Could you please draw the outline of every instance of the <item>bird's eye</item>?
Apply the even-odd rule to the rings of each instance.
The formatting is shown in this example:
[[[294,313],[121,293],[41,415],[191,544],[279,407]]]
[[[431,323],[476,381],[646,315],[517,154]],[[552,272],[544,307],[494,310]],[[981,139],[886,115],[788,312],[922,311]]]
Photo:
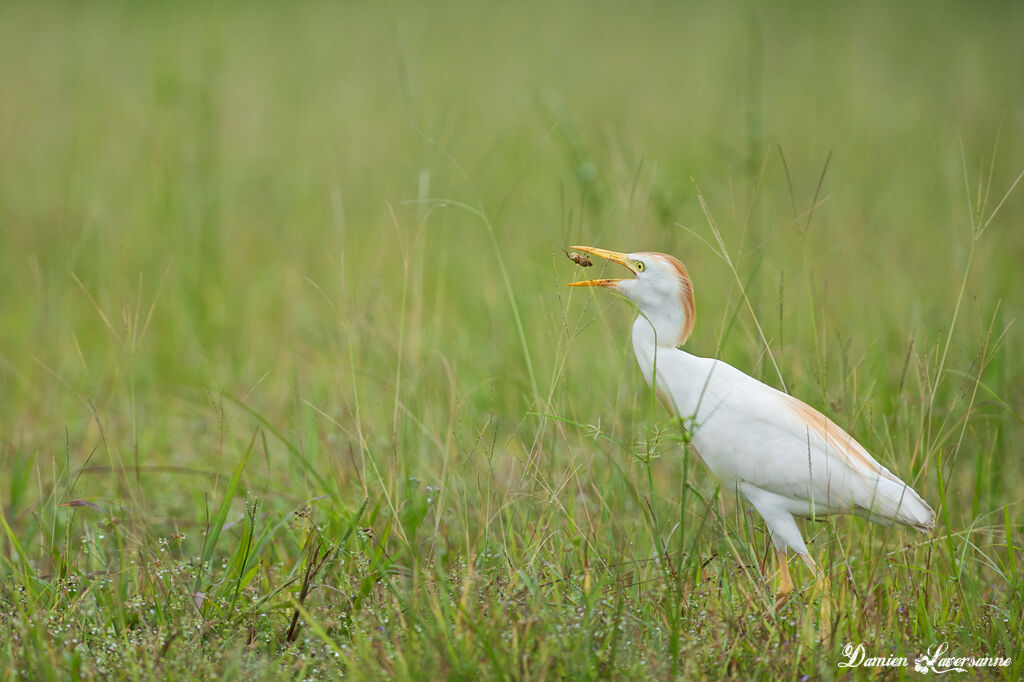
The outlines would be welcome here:
[[[637,260],[636,264],[636,268],[638,273],[644,271],[646,266],[643,262]]]

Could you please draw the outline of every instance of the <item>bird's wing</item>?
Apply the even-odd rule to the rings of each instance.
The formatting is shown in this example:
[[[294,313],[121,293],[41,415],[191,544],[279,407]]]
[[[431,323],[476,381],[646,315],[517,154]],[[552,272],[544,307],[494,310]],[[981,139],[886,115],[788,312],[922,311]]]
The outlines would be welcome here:
[[[747,375],[721,361],[698,365],[691,361],[689,382],[676,377],[673,386],[700,384],[706,374],[695,441],[698,452],[713,471],[726,483],[743,482],[792,501],[797,507],[813,500],[818,512],[864,509],[870,518],[879,521],[895,521],[920,528],[930,527],[934,513],[917,494],[877,461],[848,433],[814,408]],[[666,369],[674,374],[683,369],[666,363]],[[686,402],[686,396],[677,396],[677,403]]]
[[[788,489],[793,486],[806,489],[810,469],[812,478],[816,468],[823,477],[829,471],[844,470],[869,478],[881,477],[894,481],[899,480],[883,467],[848,433],[811,406],[756,379],[721,361],[709,367],[703,406],[699,411],[705,415],[705,426],[713,431],[719,444],[740,450],[748,469],[741,478],[753,482],[760,480]]]
[[[849,492],[848,502],[863,511],[858,512],[879,523],[896,522],[925,531],[934,526],[934,511],[915,491],[872,457],[857,441],[841,428],[814,408],[791,396],[785,396],[792,411],[806,431],[806,442],[817,446],[830,463],[839,463],[854,475],[845,482],[846,490],[842,491],[840,497],[846,498]],[[826,492],[836,492],[833,485]]]
[[[829,456],[839,463],[864,476],[877,476],[899,483],[899,479],[874,459],[865,448],[844,430],[816,409],[796,398],[782,393],[787,408],[793,413],[805,432],[804,438],[814,443]]]

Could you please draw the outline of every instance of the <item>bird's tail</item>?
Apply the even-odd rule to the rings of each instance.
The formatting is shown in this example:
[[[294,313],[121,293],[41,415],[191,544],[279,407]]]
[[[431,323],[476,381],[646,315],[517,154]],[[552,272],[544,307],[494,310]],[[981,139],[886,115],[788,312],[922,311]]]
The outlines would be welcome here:
[[[913,489],[890,473],[891,478],[883,475],[878,477],[873,493],[873,500],[867,515],[873,521],[885,524],[897,523],[926,532],[931,530],[935,523],[935,512]]]

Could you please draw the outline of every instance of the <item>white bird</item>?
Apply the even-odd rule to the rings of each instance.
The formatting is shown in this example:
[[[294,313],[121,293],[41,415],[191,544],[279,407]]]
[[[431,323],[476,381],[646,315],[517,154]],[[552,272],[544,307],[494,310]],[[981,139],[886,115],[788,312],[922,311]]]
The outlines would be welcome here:
[[[746,499],[763,518],[780,563],[780,582],[777,595],[781,601],[794,591],[786,558],[787,548],[797,553],[816,577],[819,590],[828,582],[809,553],[794,517],[814,518],[832,514],[853,513],[888,526],[894,522],[926,532],[934,527],[934,511],[914,490],[874,459],[854,438],[814,408],[753,378],[720,360],[695,356],[677,348],[687,340],[694,326],[695,309],[692,283],[682,262],[671,256],[655,252],[623,253],[578,245],[573,248],[626,266],[635,277],[572,282],[570,286],[607,287],[632,301],[640,312],[632,328],[633,348],[643,376],[669,410],[682,419],[690,432],[692,448],[724,486]]]

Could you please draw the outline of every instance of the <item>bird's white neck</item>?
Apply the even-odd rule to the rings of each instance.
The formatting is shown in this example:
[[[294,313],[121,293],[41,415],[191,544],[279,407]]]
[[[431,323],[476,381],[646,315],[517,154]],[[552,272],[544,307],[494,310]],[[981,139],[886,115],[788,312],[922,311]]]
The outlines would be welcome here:
[[[632,336],[634,352],[638,363],[647,383],[651,385],[658,360],[659,353],[664,353],[670,350],[674,350],[682,332],[683,324],[672,324],[672,321],[659,318],[650,319],[641,314],[635,321],[632,330]]]
[[[632,333],[634,350],[639,354],[642,348],[645,353],[654,353],[656,348],[677,348],[685,339],[687,317],[681,312],[672,311],[653,316],[642,314],[638,316],[634,323]]]

